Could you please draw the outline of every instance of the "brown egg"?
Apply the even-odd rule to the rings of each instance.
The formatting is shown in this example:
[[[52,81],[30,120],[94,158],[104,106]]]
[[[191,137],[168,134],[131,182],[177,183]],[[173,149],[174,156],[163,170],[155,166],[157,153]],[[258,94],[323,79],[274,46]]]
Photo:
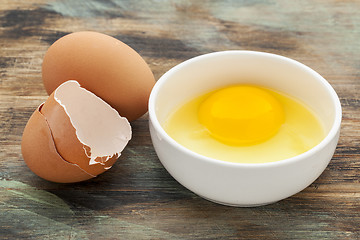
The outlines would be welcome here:
[[[134,120],[146,113],[149,95],[155,82],[153,74],[148,66],[141,56],[134,50],[122,42],[114,38],[107,35],[95,32],[76,32],[65,36],[56,41],[48,50],[44,57],[42,67],[42,77],[46,89],[49,95],[62,83],[69,80],[76,79],[83,87],[97,95],[109,104],[130,121]]]
[[[94,94],[81,87],[76,81],[67,81],[58,87],[50,96],[45,103],[40,106],[32,115],[25,128],[22,141],[22,152],[24,160],[32,171],[39,176],[50,181],[65,183],[83,181],[96,176],[111,168],[127,144],[131,137],[131,128],[126,118],[120,116],[117,111],[108,104]]]

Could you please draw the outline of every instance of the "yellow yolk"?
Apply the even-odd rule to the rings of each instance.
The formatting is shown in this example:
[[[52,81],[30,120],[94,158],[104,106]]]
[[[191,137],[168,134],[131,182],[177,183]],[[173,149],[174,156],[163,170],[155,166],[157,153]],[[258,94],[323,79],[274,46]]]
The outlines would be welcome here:
[[[282,124],[284,123],[285,117],[283,109],[280,103],[272,94],[261,88],[247,85],[238,85],[221,89],[208,96],[200,105],[198,112],[199,123],[203,124],[214,138],[226,144],[233,145],[248,145],[260,143],[270,138],[277,133]]]

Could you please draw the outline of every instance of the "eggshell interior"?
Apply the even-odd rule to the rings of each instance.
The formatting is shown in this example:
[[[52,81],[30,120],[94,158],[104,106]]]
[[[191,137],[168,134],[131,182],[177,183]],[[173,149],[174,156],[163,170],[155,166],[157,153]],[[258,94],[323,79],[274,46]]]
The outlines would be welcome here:
[[[55,100],[62,106],[69,117],[72,124],[76,130],[77,137],[84,146],[88,146],[91,150],[86,151],[90,159],[89,165],[97,164],[101,164],[109,158],[116,156],[118,157],[127,144],[131,137],[131,128],[126,118],[120,116],[119,113],[108,104],[94,94],[81,87],[79,83],[75,81],[68,81],[55,90],[54,95]],[[100,161],[96,158],[107,158]]]

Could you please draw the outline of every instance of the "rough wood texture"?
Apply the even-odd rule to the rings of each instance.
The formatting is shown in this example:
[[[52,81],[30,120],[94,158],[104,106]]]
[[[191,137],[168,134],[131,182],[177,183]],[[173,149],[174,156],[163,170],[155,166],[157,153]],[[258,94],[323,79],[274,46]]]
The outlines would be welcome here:
[[[0,239],[219,239],[360,239],[360,172],[360,113],[360,43],[360,3],[356,1],[335,1],[316,0],[294,1],[245,0],[211,1],[135,1],[59,0],[55,1],[37,0],[22,1],[2,0],[0,6]],[[138,51],[149,64],[157,79],[170,68],[184,60],[208,52],[231,49],[244,49],[264,51],[284,55],[300,61],[316,70],[330,82],[340,97],[343,108],[342,135],[336,152],[330,164],[325,171],[312,185],[292,197],[271,205],[254,208],[235,208],[218,205],[202,199],[178,184],[164,169],[158,160],[151,143],[146,115],[133,123],[133,139],[113,168],[97,178],[83,183],[73,184],[54,184],[38,178],[26,166],[21,155],[20,144],[23,129],[28,119],[37,106],[47,98],[41,79],[41,62],[46,49],[58,38],[68,33],[81,30],[90,30],[102,32],[118,38]]]

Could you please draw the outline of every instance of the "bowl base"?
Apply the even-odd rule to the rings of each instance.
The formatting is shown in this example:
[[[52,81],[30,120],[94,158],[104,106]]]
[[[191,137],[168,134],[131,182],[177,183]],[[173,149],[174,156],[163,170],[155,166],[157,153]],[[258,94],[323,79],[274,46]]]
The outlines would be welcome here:
[[[234,207],[256,207],[263,206],[271,204],[278,202],[276,201],[271,202],[256,204],[236,204],[223,202],[215,200],[199,195],[201,197],[208,201],[222,205]]]

